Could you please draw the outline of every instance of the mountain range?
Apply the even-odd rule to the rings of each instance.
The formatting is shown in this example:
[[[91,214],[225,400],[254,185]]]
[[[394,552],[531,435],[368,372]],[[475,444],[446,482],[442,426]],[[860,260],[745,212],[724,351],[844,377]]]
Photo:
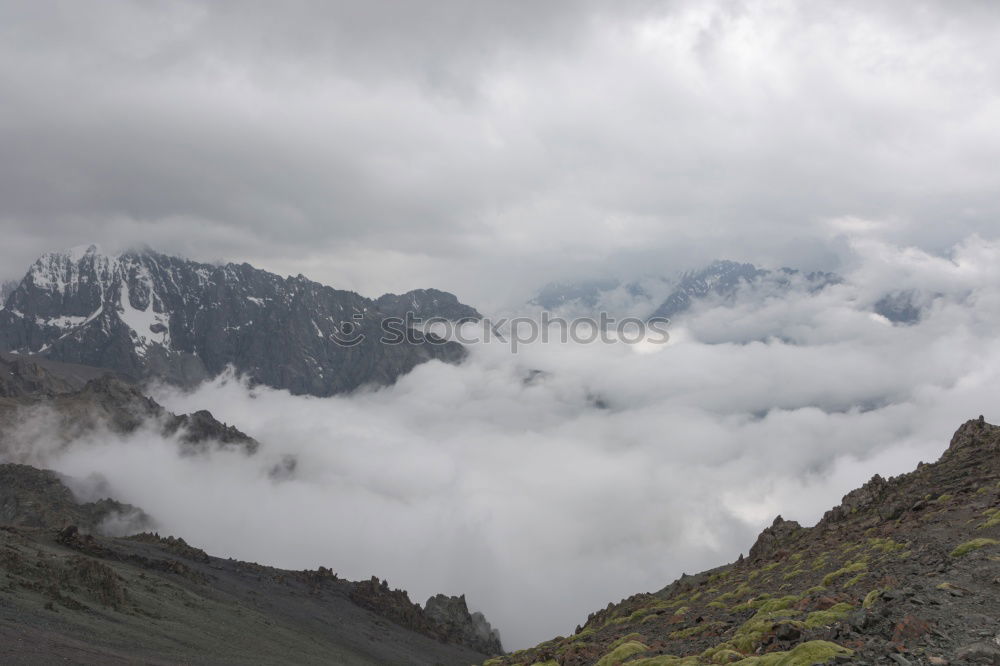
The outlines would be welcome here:
[[[562,283],[550,283],[541,288],[527,303],[531,306],[577,316],[594,316],[595,312],[603,311],[618,317],[632,316],[644,319],[680,319],[699,303],[731,305],[740,297],[783,297],[794,291],[810,294],[817,294],[828,287],[843,283],[844,279],[835,273],[818,271],[808,272],[786,267],[775,269],[762,268],[750,263],[718,260],[700,269],[686,271],[670,276],[654,276],[626,282],[611,278]],[[871,311],[896,324],[909,325],[919,321],[930,300],[911,290],[889,290],[871,305]]]
[[[437,318],[457,322],[481,320],[482,314],[450,293],[430,288],[372,298],[319,284],[302,276],[284,277],[243,264],[212,265],[165,255],[146,248],[108,255],[93,245],[42,255],[19,281],[4,283],[0,303],[0,351],[110,369],[132,380],[157,379],[189,388],[230,368],[252,382],[301,394],[327,396],[369,386],[388,385],[426,360],[460,363],[468,352],[461,344],[441,339],[419,324]],[[740,297],[781,295],[796,290],[814,294],[843,281],[837,274],[784,268],[772,270],[734,261],[717,261],[699,270],[627,282],[611,279],[545,285],[528,305],[575,316],[592,316],[600,310],[621,317],[679,319],[698,303],[730,304]],[[887,291],[871,308],[895,324],[916,324],[930,301],[911,291]]]
[[[435,290],[417,290],[399,296],[388,294],[375,301],[350,291],[334,289],[299,276],[286,278],[243,264],[210,265],[164,255],[146,248],[108,256],[93,245],[41,256],[8,294],[0,312],[0,351],[37,355],[54,360],[107,368],[134,379],[156,378],[189,387],[232,367],[251,381],[301,394],[326,396],[370,385],[389,384],[425,361],[461,362],[465,348],[390,319],[412,311],[425,318],[479,318],[479,314],[450,294]]]

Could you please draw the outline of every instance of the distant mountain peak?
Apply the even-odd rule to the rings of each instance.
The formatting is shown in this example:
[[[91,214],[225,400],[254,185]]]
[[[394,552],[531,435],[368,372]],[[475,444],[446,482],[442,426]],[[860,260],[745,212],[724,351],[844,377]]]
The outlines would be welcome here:
[[[409,313],[414,317],[422,319],[441,318],[451,321],[477,321],[482,319],[482,315],[473,307],[461,303],[455,295],[432,288],[425,289],[415,289],[400,295],[388,293],[375,300],[375,307],[386,315],[403,318]]]
[[[42,255],[7,297],[6,308],[0,311],[0,351],[39,354],[57,360],[109,368],[138,379],[152,377],[187,385],[218,374],[231,365],[257,382],[303,394],[328,395],[370,384],[389,384],[422,362],[434,359],[455,362],[464,358],[464,347],[454,342],[430,342],[415,330],[394,344],[383,344],[383,321],[412,305],[423,317],[479,314],[450,294],[434,290],[410,291],[400,303],[385,295],[380,302],[394,311],[386,314],[377,302],[351,291],[337,290],[300,276],[286,278],[243,264],[210,265],[162,254],[144,246],[108,256],[94,244]]]
[[[595,315],[597,308],[616,316],[632,316],[673,319],[686,312],[698,301],[709,298],[731,300],[744,288],[756,286],[769,286],[779,290],[802,288],[812,293],[843,280],[833,273],[813,272],[807,273],[793,268],[765,269],[748,262],[741,262],[728,259],[717,259],[703,267],[661,276],[648,276],[627,282],[612,278],[550,283],[541,288],[527,303],[532,306],[584,315]]]

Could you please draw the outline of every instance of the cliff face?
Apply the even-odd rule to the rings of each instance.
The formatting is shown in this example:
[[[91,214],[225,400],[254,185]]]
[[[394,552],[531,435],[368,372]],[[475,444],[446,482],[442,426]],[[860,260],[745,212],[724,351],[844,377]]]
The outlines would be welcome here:
[[[556,638],[532,649],[487,662],[491,664],[610,665],[662,666],[737,663],[745,666],[800,665],[820,663],[881,664],[1000,664],[1000,429],[979,418],[960,427],[939,462],[921,465],[914,472],[886,480],[878,476],[848,495],[815,526],[808,529],[779,517],[759,537],[746,558],[714,570],[682,578],[656,593],[638,594],[590,615],[573,636]]]
[[[55,360],[111,369],[136,379],[155,377],[186,386],[219,374],[230,365],[256,382],[298,393],[325,396],[371,384],[389,384],[421,363],[433,359],[456,363],[465,357],[464,347],[393,326],[377,302],[349,291],[337,290],[301,277],[285,278],[245,265],[210,266],[145,250],[109,256],[92,247],[41,256],[9,296],[0,312],[0,350],[41,356]],[[424,317],[476,312],[447,293],[431,290],[381,299],[394,317],[414,303]]]

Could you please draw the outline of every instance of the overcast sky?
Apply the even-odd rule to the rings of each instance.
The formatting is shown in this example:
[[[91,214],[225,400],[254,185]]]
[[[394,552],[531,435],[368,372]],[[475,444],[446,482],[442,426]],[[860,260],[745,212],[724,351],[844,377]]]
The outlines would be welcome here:
[[[505,302],[552,278],[667,271],[719,257],[832,269],[843,259],[844,219],[877,224],[886,240],[939,252],[972,233],[996,236],[1000,153],[1000,5],[993,2],[526,2],[169,2],[3,2],[0,18],[0,276],[15,277],[41,252],[95,240],[108,248],[138,242],[201,260],[244,260],[281,273],[298,273],[368,294],[435,285],[482,306]]]

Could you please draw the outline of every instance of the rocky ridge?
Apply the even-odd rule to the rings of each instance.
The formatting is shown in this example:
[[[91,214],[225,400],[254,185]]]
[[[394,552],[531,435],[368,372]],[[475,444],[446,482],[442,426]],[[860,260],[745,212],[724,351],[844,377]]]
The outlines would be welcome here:
[[[491,666],[508,665],[581,666],[585,665],[686,666],[735,663],[744,666],[797,666],[826,663],[919,665],[1000,664],[1000,429],[980,418],[961,425],[939,462],[919,465],[916,471],[889,479],[878,476],[846,496],[811,529],[778,517],[737,562],[693,576],[685,576],[656,593],[638,594],[590,615],[572,636],[556,638],[533,648],[485,662]]]
[[[0,357],[0,460],[17,461],[21,458],[31,461],[32,456],[55,445],[68,445],[84,436],[108,431],[120,435],[128,435],[148,426],[163,436],[176,438],[184,454],[204,453],[209,447],[237,449],[251,456],[258,451],[259,443],[233,426],[219,422],[210,412],[203,410],[191,414],[177,415],[169,412],[135,386],[108,373],[89,373],[77,366],[47,362],[44,367],[32,358],[7,360]],[[89,374],[96,374],[95,378],[83,381]]]
[[[24,356],[0,352],[0,397],[13,398],[29,396],[52,395],[80,390],[91,380],[114,374],[105,369],[54,362],[34,356]]]
[[[499,632],[495,630],[481,613],[469,611],[464,595],[458,596],[448,596],[439,594],[429,598],[424,607],[425,614],[437,625],[445,628],[448,635],[458,637],[463,644],[471,646],[486,654],[503,654]]]
[[[397,590],[396,603],[373,607],[356,603],[355,588],[364,584],[343,580],[325,566],[313,571],[293,571],[211,556],[181,539],[148,532],[116,538],[83,529],[69,519],[92,525],[101,508],[85,504],[73,505],[72,494],[57,475],[25,466],[5,465],[0,467],[0,608],[0,662],[12,664],[52,663],[63,660],[81,664],[170,663],[213,664],[344,664],[373,665],[422,663],[461,666],[480,662],[489,654],[466,642],[464,632],[438,624]],[[36,496],[55,503],[40,511],[26,499]],[[15,494],[13,506],[6,500]]]
[[[139,531],[153,526],[152,519],[138,508],[106,498],[93,502],[79,502],[70,489],[65,478],[49,470],[43,470],[28,466],[8,463],[0,465],[0,524],[18,527],[62,527],[76,525],[88,532],[120,534]]]

